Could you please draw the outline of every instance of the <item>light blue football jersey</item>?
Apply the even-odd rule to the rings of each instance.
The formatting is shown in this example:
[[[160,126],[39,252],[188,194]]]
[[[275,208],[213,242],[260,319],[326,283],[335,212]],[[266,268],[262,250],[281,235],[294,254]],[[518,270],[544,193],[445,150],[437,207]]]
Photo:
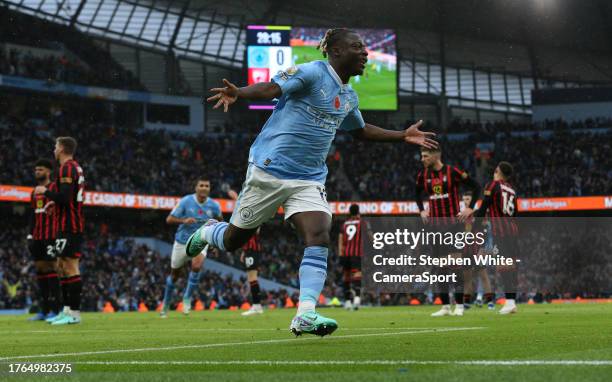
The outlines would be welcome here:
[[[358,96],[349,84],[343,84],[335,71],[327,61],[313,61],[287,70],[277,75],[271,80],[281,86],[282,94],[273,112],[250,149],[249,162],[279,179],[292,179],[309,180],[325,183],[327,168],[325,162],[337,129],[348,131],[363,128],[365,123],[358,108]]]
[[[208,197],[205,202],[201,204],[198,202],[195,194],[190,194],[183,197],[171,212],[170,214],[175,217],[182,219],[191,217],[196,219],[198,221],[193,224],[180,224],[177,229],[175,236],[175,241],[181,244],[185,244],[190,236],[209,219],[222,216],[220,204],[212,199]]]

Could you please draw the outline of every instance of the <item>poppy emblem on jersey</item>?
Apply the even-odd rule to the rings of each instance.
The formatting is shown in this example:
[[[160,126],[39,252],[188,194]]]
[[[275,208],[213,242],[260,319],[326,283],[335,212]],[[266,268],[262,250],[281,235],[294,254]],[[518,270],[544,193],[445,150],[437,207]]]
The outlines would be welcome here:
[[[198,211],[199,216],[200,215],[204,214],[203,213],[203,212],[200,208]]]
[[[334,100],[334,106],[337,111],[339,109],[341,105],[340,98],[339,96],[336,96]]]
[[[43,208],[44,204],[43,206],[43,200],[37,200],[37,208]]]

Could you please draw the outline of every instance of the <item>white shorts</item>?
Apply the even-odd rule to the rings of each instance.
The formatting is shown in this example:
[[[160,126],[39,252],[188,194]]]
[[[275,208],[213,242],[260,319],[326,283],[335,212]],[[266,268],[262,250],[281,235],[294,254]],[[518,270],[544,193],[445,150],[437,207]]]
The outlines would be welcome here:
[[[231,224],[243,229],[252,229],[260,226],[273,217],[282,205],[286,219],[297,213],[311,211],[320,211],[332,215],[329,205],[326,198],[325,186],[319,182],[304,180],[288,180],[276,178],[255,166],[250,164],[247,171],[247,175],[230,221]]]
[[[171,269],[177,269],[181,268],[191,259],[187,256],[186,251],[186,244],[181,244],[175,241],[173,245],[171,257]],[[199,255],[204,255],[205,258],[207,254],[203,252]]]

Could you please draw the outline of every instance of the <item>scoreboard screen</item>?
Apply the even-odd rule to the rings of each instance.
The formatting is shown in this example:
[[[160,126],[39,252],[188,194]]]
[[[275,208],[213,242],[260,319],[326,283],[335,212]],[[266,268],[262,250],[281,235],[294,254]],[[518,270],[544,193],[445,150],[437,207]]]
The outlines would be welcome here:
[[[292,66],[316,60],[324,59],[320,51],[315,48],[326,32],[326,28],[311,28],[284,26],[272,26],[252,25],[247,27],[247,46],[248,80],[249,85],[261,82],[269,82],[279,71],[283,71]],[[367,65],[363,75],[350,78],[350,84],[359,96],[360,110],[397,110],[397,86],[398,76],[397,67],[396,34],[392,29],[354,29],[365,41],[369,53]],[[249,109],[274,109],[274,102],[254,102],[249,105]]]

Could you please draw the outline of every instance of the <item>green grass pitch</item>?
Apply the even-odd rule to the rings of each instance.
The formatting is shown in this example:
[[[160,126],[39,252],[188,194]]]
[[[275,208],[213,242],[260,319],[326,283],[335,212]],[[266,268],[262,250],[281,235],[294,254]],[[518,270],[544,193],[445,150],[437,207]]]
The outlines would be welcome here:
[[[75,372],[69,376],[46,376],[51,380],[103,381],[167,381],[194,380],[219,381],[353,381],[357,380],[438,381],[609,381],[612,374],[612,304],[585,305],[521,305],[518,314],[503,317],[486,309],[472,308],[462,317],[429,318],[435,307],[412,307],[366,308],[353,312],[329,308],[320,311],[337,319],[340,327],[333,335],[322,338],[312,336],[292,337],[287,328],[295,311],[291,309],[266,311],[263,316],[243,317],[237,311],[215,311],[193,312],[188,317],[173,311],[167,319],[160,319],[156,313],[84,314],[82,325],[54,327],[42,322],[27,322],[25,316],[0,316],[0,375],[2,380],[40,380],[40,376],[6,374],[9,362],[71,362]]]
[[[370,63],[367,66],[368,76],[361,76],[360,82],[356,83],[355,78],[351,78],[350,83],[359,96],[360,109],[365,110],[395,110],[397,107],[397,71],[391,71],[383,67],[380,73],[370,68]],[[292,46],[293,55],[297,57],[296,64],[300,64],[311,61],[323,59],[322,55],[315,47],[309,46]]]

